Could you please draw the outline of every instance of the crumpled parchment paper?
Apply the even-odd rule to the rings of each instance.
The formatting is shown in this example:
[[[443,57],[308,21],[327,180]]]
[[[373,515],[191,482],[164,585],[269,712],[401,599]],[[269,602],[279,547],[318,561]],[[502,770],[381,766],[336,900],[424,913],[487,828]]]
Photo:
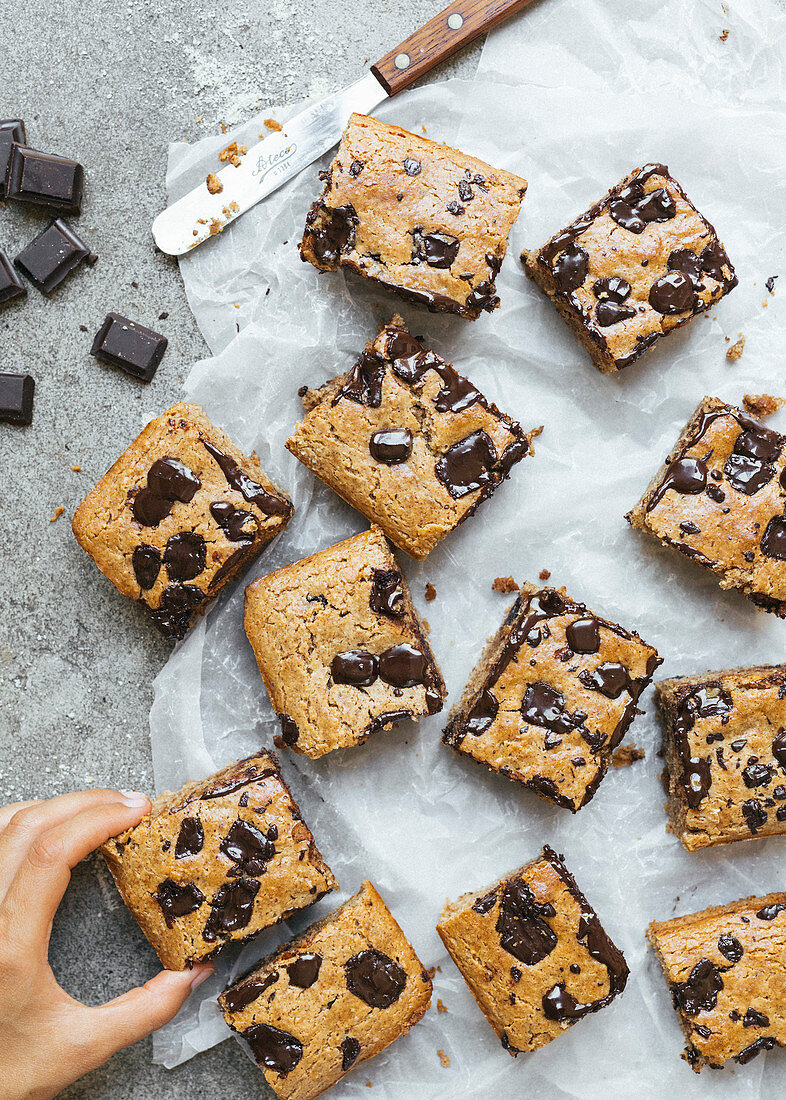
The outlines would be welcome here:
[[[666,657],[660,676],[784,659],[785,624],[722,590],[710,575],[629,529],[624,519],[700,398],[708,392],[739,403],[744,393],[786,394],[784,335],[786,171],[785,19],[766,1],[639,4],[624,0],[542,0],[489,37],[475,81],[450,80],[413,91],[379,108],[378,116],[466,149],[531,181],[499,281],[502,308],[472,324],[419,311],[341,274],[318,275],[296,252],[306,210],[320,188],[316,164],[181,264],[188,298],[214,356],[193,366],[185,392],[245,448],[255,448],[266,471],[292,494],[297,512],[288,530],[178,647],[156,681],[150,724],[157,788],[175,787],[271,741],[277,727],[241,624],[244,583],[365,528],[365,521],[301,467],[282,445],[302,411],[295,391],[343,371],[394,311],[526,428],[545,425],[535,451],[481,511],[420,564],[401,558],[454,702],[488,635],[495,630],[512,599],[490,590],[498,574],[535,581],[541,569],[598,612],[638,631]],[[367,876],[378,886],[427,966],[436,966],[435,993],[448,1012],[431,1011],[411,1034],[337,1085],[335,1097],[366,1097],[369,1079],[377,1100],[536,1095],[546,1098],[666,1097],[686,1088],[692,1097],[769,1098],[781,1093],[786,1052],[775,1051],[748,1065],[695,1077],[679,1056],[684,1044],[666,986],[643,937],[648,921],[783,887],[783,840],[752,841],[691,855],[666,830],[658,731],[649,694],[627,740],[646,749],[646,760],[609,773],[590,805],[574,816],[454,755],[439,742],[445,715],[396,729],[316,762],[284,752],[284,770],[346,897]],[[719,232],[741,279],[731,296],[617,377],[602,377],[519,266],[519,250],[542,243],[636,165],[664,161]],[[445,899],[485,884],[536,854],[545,841],[561,852],[633,971],[624,995],[536,1054],[507,1057],[433,931]],[[155,1040],[155,1061],[171,1067],[228,1036],[214,1000],[229,975],[338,903],[330,898],[230,958]],[[235,138],[250,144],[264,128],[257,118],[235,133],[171,148],[167,183],[172,199],[216,168],[216,151]],[[742,359],[731,364],[724,354],[742,333],[747,338]],[[437,588],[436,601],[424,603],[426,581]],[[764,279],[781,272],[773,296]]]

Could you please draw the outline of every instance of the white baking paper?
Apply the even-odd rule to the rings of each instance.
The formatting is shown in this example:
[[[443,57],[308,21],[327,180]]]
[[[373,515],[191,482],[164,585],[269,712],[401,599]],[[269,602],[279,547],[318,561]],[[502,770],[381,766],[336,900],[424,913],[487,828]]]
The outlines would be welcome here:
[[[710,575],[628,528],[623,514],[634,504],[696,404],[708,392],[739,403],[744,393],[786,394],[782,303],[786,290],[786,143],[784,18],[768,2],[635,4],[628,0],[543,0],[494,33],[485,46],[477,79],[431,84],[380,107],[379,116],[454,144],[524,176],[531,182],[500,278],[501,309],[474,322],[428,314],[340,274],[318,275],[296,252],[306,210],[319,189],[316,165],[181,263],[186,293],[215,356],[194,365],[185,392],[244,447],[256,449],[267,472],[291,493],[297,510],[289,529],[177,649],[156,681],[151,733],[157,788],[174,787],[272,741],[277,727],[242,627],[243,583],[365,528],[365,522],[286,453],[283,443],[300,415],[297,387],[318,384],[351,365],[364,343],[394,311],[526,428],[545,425],[535,449],[489,503],[420,564],[401,558],[449,688],[449,706],[512,599],[490,590],[497,575],[536,580],[541,570],[600,613],[638,631],[666,657],[661,676],[784,659],[786,625],[719,587]],[[575,816],[455,755],[440,743],[443,715],[408,725],[317,761],[285,753],[284,770],[346,897],[366,876],[376,883],[435,978],[435,1006],[407,1037],[348,1076],[332,1095],[380,1100],[540,1096],[589,1100],[630,1097],[767,1098],[781,1094],[786,1052],[774,1051],[745,1066],[695,1077],[679,1056],[684,1044],[666,987],[643,937],[648,921],[784,887],[782,839],[752,841],[691,855],[666,830],[658,730],[649,693],[628,739],[646,749],[646,760],[608,774],[591,804]],[[519,250],[542,243],[636,165],[664,161],[721,234],[741,279],[734,294],[617,377],[602,377],[519,266]],[[536,854],[544,842],[559,850],[630,964],[632,975],[624,995],[544,1049],[512,1061],[487,1025],[433,929],[445,899],[485,884]],[[155,1038],[155,1060],[171,1067],[228,1036],[214,1003],[232,959]],[[236,137],[249,143],[264,128],[258,118],[238,132],[171,150],[167,189],[173,199],[215,167],[217,150]],[[243,951],[243,964],[290,934],[283,925]],[[330,897],[290,926],[295,931],[335,904]],[[743,358],[731,364],[724,353],[744,333]],[[423,601],[427,580],[438,590],[433,603]],[[765,290],[765,278],[780,273],[774,295]],[[771,422],[786,431],[786,414]]]

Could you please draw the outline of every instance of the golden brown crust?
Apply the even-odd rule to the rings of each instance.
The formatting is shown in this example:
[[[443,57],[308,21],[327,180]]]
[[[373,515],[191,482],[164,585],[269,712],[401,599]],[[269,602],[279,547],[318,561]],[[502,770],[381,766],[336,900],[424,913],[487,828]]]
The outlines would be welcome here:
[[[285,743],[295,750],[315,758],[335,749],[361,743],[372,733],[405,717],[419,717],[441,710],[445,689],[406,582],[382,532],[374,526],[367,531],[255,581],[246,589],[245,626],[273,707],[281,719]],[[395,686],[384,678],[381,666],[371,682],[360,685],[338,682],[331,667],[338,654],[362,651],[378,657],[398,646],[408,645],[426,658],[424,680],[407,686]],[[388,605],[382,593],[395,594],[390,614],[378,609]]]
[[[786,970],[786,893],[773,893],[761,898],[752,897],[667,921],[651,923],[647,933],[668,982],[688,1045],[684,1057],[697,1073],[707,1064],[718,1069],[731,1058],[744,1065],[761,1051],[786,1043],[786,1004],[784,1000],[784,974]]]
[[[320,199],[311,207],[301,247],[302,257],[324,271],[344,266],[434,310],[455,312],[471,319],[499,304],[493,283],[506,252],[507,240],[527,187],[526,181],[459,151],[367,116],[352,114],[331,167]]]
[[[321,855],[280,772],[274,753],[262,752],[225,768],[204,780],[192,781],[177,792],[163,792],[141,823],[100,847],[121,895],[166,968],[180,971],[219,952],[229,942],[241,942],[337,888],[338,883]]]
[[[338,1081],[351,1068],[376,1055],[417,1023],[429,1007],[432,986],[422,964],[372,883],[364,882],[358,894],[262,961],[218,999],[228,1026],[246,1037],[271,1089],[280,1100],[312,1100]],[[365,952],[382,953],[388,961],[378,960],[385,972],[378,986],[383,992],[380,1004],[371,1004],[362,995],[367,989],[353,979],[354,961]]]
[[[293,509],[284,494],[268,479],[255,456],[246,456],[221,429],[212,424],[200,407],[180,402],[149,423],[77,508],[73,520],[73,532],[80,545],[120,592],[147,605],[161,631],[182,638],[191,620],[287,525]],[[160,510],[140,521],[138,499],[149,490],[149,475],[155,463],[171,458],[185,466],[188,486],[179,499],[163,502]],[[208,446],[214,447],[262,490],[259,504],[231,485]],[[168,564],[172,549],[183,537],[196,547],[194,573]],[[216,505],[227,506],[229,512],[248,517],[241,529],[219,523],[210,508]],[[135,551],[152,555],[152,583],[137,566]],[[184,609],[167,611],[168,605],[185,591]]]

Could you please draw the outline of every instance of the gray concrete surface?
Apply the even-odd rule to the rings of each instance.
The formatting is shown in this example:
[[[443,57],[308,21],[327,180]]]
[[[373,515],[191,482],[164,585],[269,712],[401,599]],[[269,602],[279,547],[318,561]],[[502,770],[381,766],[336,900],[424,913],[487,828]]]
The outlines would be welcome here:
[[[0,39],[4,44],[0,90],[0,117],[24,117],[31,145],[78,158],[87,168],[86,198],[78,229],[100,258],[96,267],[80,271],[47,300],[31,287],[26,301],[0,312],[0,370],[32,373],[37,385],[34,425],[24,430],[0,424],[0,509],[3,531],[0,577],[0,803],[98,785],[149,789],[152,781],[147,722],[152,683],[170,648],[85,558],[70,533],[73,509],[146,421],[179,398],[189,365],[207,352],[187,307],[176,263],[155,253],[148,227],[164,201],[165,150],[170,139],[202,137],[270,105],[339,87],[445,5],[439,0],[336,0],[305,5],[301,0],[240,0],[229,6],[210,0],[28,0],[23,5],[1,0]],[[54,928],[51,956],[57,975],[73,995],[95,1004],[148,979],[158,967],[152,951],[122,906],[108,911],[89,860],[77,869]],[[150,1043],[143,1041],[62,1094],[69,1100],[219,1096],[227,1100],[264,1093],[261,1077],[231,1041],[171,1072],[152,1065]],[[89,357],[93,335],[108,310],[118,311],[166,333],[171,343],[154,382],[146,387]],[[0,245],[15,255],[47,218],[11,203],[0,211]],[[474,47],[436,77],[473,71],[479,47]]]

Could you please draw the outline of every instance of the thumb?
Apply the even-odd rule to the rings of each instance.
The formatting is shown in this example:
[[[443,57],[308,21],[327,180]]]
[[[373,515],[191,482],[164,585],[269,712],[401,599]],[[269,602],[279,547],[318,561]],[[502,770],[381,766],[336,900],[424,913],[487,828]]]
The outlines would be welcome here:
[[[117,1051],[141,1040],[174,1018],[192,991],[213,974],[213,963],[196,964],[192,970],[179,972],[163,970],[142,986],[133,989],[121,996],[90,1010],[92,1017],[90,1031],[97,1065],[101,1064]]]

